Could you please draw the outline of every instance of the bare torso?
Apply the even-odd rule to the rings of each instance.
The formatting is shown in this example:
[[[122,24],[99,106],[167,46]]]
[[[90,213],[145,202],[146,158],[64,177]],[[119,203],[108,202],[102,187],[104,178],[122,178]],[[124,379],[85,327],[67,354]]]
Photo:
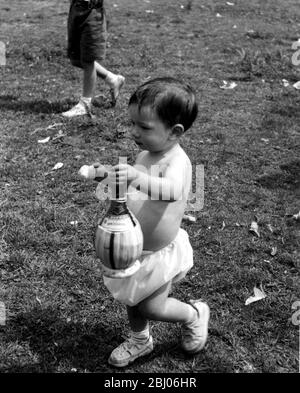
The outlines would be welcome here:
[[[144,249],[154,251],[163,248],[172,242],[176,236],[180,227],[186,204],[191,184],[192,174],[192,168],[189,158],[180,146],[176,145],[171,150],[167,152],[160,158],[154,157],[147,151],[143,151],[138,157],[135,166],[139,169],[143,168],[143,171],[153,176],[158,168],[163,178],[168,166],[175,165],[179,168],[178,173],[177,181],[182,182],[184,193],[180,199],[173,201],[167,200],[167,193],[165,200],[155,200],[141,191],[137,191],[134,187],[129,186],[127,203],[129,208],[135,215],[140,223],[144,237]]]

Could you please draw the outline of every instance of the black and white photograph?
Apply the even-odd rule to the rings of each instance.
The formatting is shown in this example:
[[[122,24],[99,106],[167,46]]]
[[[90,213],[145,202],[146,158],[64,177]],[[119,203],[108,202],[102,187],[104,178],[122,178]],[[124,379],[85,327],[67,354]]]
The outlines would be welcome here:
[[[251,375],[300,374],[300,1],[294,0],[0,0],[0,371],[2,375],[67,375],[70,382],[80,374],[98,376],[97,388],[111,390],[198,390],[216,381],[215,375]]]

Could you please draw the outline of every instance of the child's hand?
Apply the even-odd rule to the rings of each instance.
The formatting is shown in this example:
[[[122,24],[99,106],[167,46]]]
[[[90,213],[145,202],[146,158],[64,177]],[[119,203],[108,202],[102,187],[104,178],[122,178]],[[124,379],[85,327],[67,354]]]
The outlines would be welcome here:
[[[138,172],[135,168],[130,165],[126,164],[119,164],[115,166],[114,166],[110,172],[109,171],[108,180],[109,184],[113,186],[116,184],[123,185],[121,184],[127,185],[138,177]]]
[[[98,181],[102,181],[105,177],[107,177],[108,172],[106,168],[102,165],[99,163],[95,163],[91,165],[85,165],[80,168],[79,172],[78,172],[80,176],[86,179],[94,179]]]

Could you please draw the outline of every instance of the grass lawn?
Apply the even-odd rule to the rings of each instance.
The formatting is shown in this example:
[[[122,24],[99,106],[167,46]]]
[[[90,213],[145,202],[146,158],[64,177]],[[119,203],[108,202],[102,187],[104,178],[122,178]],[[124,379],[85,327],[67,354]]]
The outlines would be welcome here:
[[[107,364],[108,355],[123,339],[128,332],[125,308],[112,299],[105,287],[95,257],[93,240],[97,220],[105,211],[107,204],[95,198],[96,182],[82,182],[76,174],[81,165],[99,161],[105,164],[117,164],[119,156],[127,156],[131,164],[138,150],[128,136],[127,102],[135,87],[147,78],[166,75],[178,77],[190,83],[196,90],[199,103],[199,116],[193,128],[183,137],[182,144],[194,166],[202,164],[205,169],[204,209],[195,213],[196,223],[184,223],[194,249],[195,265],[185,280],[174,286],[173,294],[180,299],[203,298],[211,307],[209,338],[204,351],[193,357],[186,356],[179,347],[180,326],[153,322],[152,329],[156,346],[151,354],[126,368],[126,372],[239,373],[294,373],[298,372],[299,328],[292,323],[293,303],[300,300],[299,276],[300,270],[300,227],[297,215],[300,209],[300,151],[299,147],[300,91],[291,86],[300,79],[300,66],[292,64],[292,44],[300,38],[300,12],[298,0],[183,0],[115,0],[107,3],[109,26],[109,42],[106,63],[107,67],[126,76],[126,83],[116,107],[110,107],[108,90],[99,80],[93,118],[66,120],[59,114],[75,104],[81,92],[81,72],[70,65],[66,57],[66,24],[69,2],[58,0],[0,0],[0,40],[6,44],[7,62],[0,69],[0,302],[6,306],[6,323],[0,323],[0,369],[1,373],[44,372],[120,372]],[[266,295],[265,299],[245,305],[255,286],[262,287]],[[223,81],[236,82],[234,89],[222,89]],[[257,221],[259,236],[249,230],[252,221]],[[51,170],[58,161],[65,165],[60,169]],[[37,143],[49,136],[49,143]],[[290,83],[284,87],[283,78]]]

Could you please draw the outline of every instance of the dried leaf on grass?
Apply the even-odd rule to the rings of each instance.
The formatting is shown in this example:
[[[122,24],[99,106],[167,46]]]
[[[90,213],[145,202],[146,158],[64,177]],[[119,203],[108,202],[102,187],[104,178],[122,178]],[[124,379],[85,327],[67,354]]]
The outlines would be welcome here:
[[[293,85],[294,88],[298,90],[300,90],[300,81],[299,81],[294,84]]]
[[[264,293],[263,289],[261,285],[260,289],[255,286],[253,290],[254,292],[254,296],[250,296],[245,302],[245,305],[248,305],[254,302],[264,299],[266,296],[265,291]]]
[[[298,213],[292,216],[292,218],[296,220],[300,220],[300,210]]]
[[[223,81],[223,85],[220,86],[221,89],[233,89],[238,85],[234,82],[230,82],[230,83],[224,80]]]
[[[63,167],[64,164],[60,162],[56,164],[51,169],[50,171],[45,173],[44,176],[48,176],[48,175],[52,174],[52,172],[59,169]]]
[[[258,229],[258,225],[256,221],[252,221],[251,224],[249,231],[255,234],[259,237],[260,237],[260,234]]]
[[[48,141],[49,143],[50,137],[46,137],[45,139],[38,140],[38,143],[43,144],[47,143]]]
[[[289,82],[285,79],[282,79],[282,82],[284,87],[288,87],[289,86]]]
[[[70,221],[70,225],[72,225],[76,227],[78,225],[78,221],[74,220],[76,221]]]
[[[64,164],[60,162],[56,164],[55,164],[53,168],[51,169],[53,170],[57,170],[62,168]]]
[[[192,216],[193,215],[184,214],[183,219],[185,221],[192,222],[196,222],[196,217]]]
[[[270,251],[271,256],[275,256],[277,253],[277,247],[272,247],[271,252]]]

